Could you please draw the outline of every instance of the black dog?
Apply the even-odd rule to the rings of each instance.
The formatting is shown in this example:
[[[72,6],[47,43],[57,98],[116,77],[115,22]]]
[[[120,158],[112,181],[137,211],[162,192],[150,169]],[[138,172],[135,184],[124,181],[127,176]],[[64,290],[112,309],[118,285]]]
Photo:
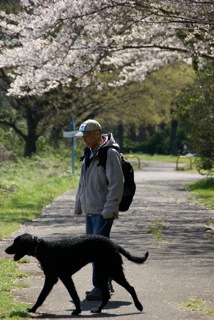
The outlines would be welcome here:
[[[143,307],[139,301],[133,287],[127,282],[123,271],[121,254],[131,261],[142,265],[146,260],[148,256],[148,251],[144,257],[134,257],[127,251],[107,238],[100,236],[85,236],[75,237],[68,240],[51,241],[47,241],[29,234],[24,234],[15,238],[14,243],[4,251],[9,254],[14,254],[14,260],[16,261],[27,255],[36,257],[40,263],[45,276],[45,281],[44,286],[34,306],[27,311],[36,312],[37,308],[41,306],[53,287],[57,282],[59,277],[67,289],[71,297],[76,308],[71,315],[77,315],[81,312],[80,301],[73,282],[71,276],[87,264],[94,261],[96,275],[102,292],[102,299],[101,303],[98,307],[91,310],[92,313],[100,313],[110,298],[108,287],[108,278],[110,277],[127,290],[132,297],[137,310],[142,311]]]

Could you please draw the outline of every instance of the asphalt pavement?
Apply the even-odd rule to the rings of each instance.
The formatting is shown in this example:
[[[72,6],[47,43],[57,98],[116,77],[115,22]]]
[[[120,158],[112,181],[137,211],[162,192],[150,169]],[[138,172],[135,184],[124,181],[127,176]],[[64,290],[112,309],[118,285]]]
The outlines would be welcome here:
[[[85,300],[85,291],[91,289],[91,265],[86,266],[73,276],[74,282],[82,303],[82,313],[76,318],[89,319],[99,318],[104,319],[113,317],[126,320],[136,320],[140,319],[151,320],[186,320],[197,319],[201,320],[214,319],[214,315],[210,315],[204,310],[214,309],[214,250],[213,231],[207,228],[208,222],[213,221],[214,211],[195,200],[192,194],[185,189],[184,185],[204,178],[198,174],[193,174],[183,171],[175,171],[175,163],[146,162],[141,170],[135,172],[135,177],[137,188],[133,203],[129,211],[121,214],[119,219],[115,221],[110,238],[121,245],[132,253],[138,255],[143,255],[148,249],[149,257],[144,265],[137,265],[123,258],[125,275],[130,284],[134,286],[138,296],[144,307],[142,314],[136,309],[128,292],[117,284],[113,283],[115,291],[106,307],[101,314],[91,314],[90,310],[99,303]],[[56,239],[85,234],[85,228],[84,217],[75,217],[71,212],[74,206],[75,190],[71,190],[54,201],[43,209],[41,216],[36,220],[21,226],[20,230],[3,241],[0,241],[0,258],[12,258],[4,253],[4,249],[17,235],[27,232],[48,239]],[[30,319],[63,319],[74,318],[71,314],[73,307],[70,297],[62,284],[58,282],[55,286],[43,305],[36,314],[32,314]],[[27,273],[31,277],[21,279],[28,287],[14,290],[11,294],[20,301],[29,303],[29,307],[34,303],[43,285],[44,276],[35,259],[31,256],[28,263],[20,265],[21,270]],[[202,302],[201,309],[196,311],[186,307],[185,303],[196,299]],[[160,232],[158,234],[154,235],[155,230]]]

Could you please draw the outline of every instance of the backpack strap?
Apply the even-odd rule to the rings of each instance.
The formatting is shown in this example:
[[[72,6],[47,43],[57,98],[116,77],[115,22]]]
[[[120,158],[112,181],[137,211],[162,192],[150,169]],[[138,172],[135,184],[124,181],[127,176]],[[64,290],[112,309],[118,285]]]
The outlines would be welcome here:
[[[119,152],[117,147],[111,146],[106,146],[108,147],[103,147],[98,150],[98,154],[99,164],[98,162],[97,166],[101,166],[100,165],[104,167],[104,169],[106,169],[107,155],[108,149],[111,148],[117,150]],[[83,154],[80,158],[80,161],[83,161],[85,158],[86,169],[89,166],[91,161],[90,156],[90,150],[87,146],[86,148],[85,146]]]
[[[81,163],[85,158],[85,162],[86,168],[89,166],[90,162],[90,149],[87,147],[85,147],[83,153],[83,154],[80,158]]]
[[[118,148],[113,146],[106,146],[108,147],[103,147],[98,150],[98,154],[99,160],[98,166],[102,165],[104,168],[105,169],[106,169],[107,155],[108,149],[111,149],[109,148],[117,150],[119,154]]]
[[[101,166],[100,165],[104,167],[104,169],[106,169],[107,155],[107,154],[109,147],[104,147],[98,150],[98,156],[99,162],[97,166]]]

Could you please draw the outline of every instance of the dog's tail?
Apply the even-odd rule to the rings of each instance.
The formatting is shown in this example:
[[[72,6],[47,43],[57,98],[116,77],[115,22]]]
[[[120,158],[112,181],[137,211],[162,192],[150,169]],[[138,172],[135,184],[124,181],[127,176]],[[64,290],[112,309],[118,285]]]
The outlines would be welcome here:
[[[149,255],[149,254],[148,250],[143,257],[139,257],[131,255],[129,252],[120,246],[118,246],[118,251],[123,255],[129,260],[135,263],[139,264],[143,264],[147,259]]]

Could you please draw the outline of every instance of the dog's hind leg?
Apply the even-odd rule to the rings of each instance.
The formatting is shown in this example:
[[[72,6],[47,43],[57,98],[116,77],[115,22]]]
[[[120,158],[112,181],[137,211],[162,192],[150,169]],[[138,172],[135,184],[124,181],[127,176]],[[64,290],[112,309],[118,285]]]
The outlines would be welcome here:
[[[137,295],[135,291],[134,287],[131,286],[126,279],[123,271],[122,266],[120,268],[116,268],[111,274],[112,279],[114,280],[128,291],[132,297],[135,305],[136,307],[139,311],[143,311],[143,307],[139,300],[138,299]]]
[[[52,289],[55,284],[56,284],[58,280],[57,277],[47,276],[45,278],[45,282],[42,290],[38,298],[36,303],[35,304],[32,308],[28,308],[28,311],[31,312],[36,312],[37,308],[41,306],[48,295]]]
[[[60,276],[61,281],[62,281],[69,293],[71,297],[76,308],[77,309],[73,310],[72,315],[77,315],[81,313],[81,311],[80,300],[76,290],[72,278],[71,280],[71,276]]]

